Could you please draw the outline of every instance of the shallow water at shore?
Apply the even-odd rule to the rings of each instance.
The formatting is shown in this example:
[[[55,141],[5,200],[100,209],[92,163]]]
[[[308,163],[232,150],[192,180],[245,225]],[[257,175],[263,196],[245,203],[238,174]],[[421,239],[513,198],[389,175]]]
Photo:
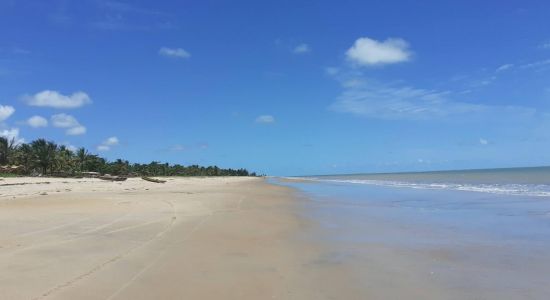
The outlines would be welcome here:
[[[273,182],[297,188],[311,199],[306,205],[305,214],[319,224],[321,229],[311,238],[323,240],[332,250],[326,259],[334,263],[347,264],[354,271],[366,288],[374,282],[378,286],[398,289],[401,285],[412,284],[420,288],[425,284],[439,291],[441,295],[427,294],[430,298],[469,299],[546,299],[550,289],[546,283],[550,281],[550,226],[550,197],[501,194],[443,189],[420,189],[330,181],[279,181],[273,178]],[[373,296],[389,296],[383,294]]]

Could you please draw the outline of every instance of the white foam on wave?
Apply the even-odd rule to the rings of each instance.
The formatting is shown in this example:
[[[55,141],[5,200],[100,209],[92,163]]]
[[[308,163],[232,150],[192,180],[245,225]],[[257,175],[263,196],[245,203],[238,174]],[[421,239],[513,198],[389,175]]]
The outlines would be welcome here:
[[[550,197],[550,185],[509,184],[470,184],[448,183],[425,183],[397,181],[383,180],[357,179],[328,179],[313,177],[294,177],[288,179],[295,179],[311,181],[324,182],[355,184],[361,184],[383,186],[403,188],[424,189],[451,190],[475,192],[510,195],[517,195],[543,197]]]

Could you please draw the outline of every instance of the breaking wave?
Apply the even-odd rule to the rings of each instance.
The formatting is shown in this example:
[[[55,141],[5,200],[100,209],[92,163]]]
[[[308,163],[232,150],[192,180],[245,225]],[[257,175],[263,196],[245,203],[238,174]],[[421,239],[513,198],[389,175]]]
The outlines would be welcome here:
[[[329,179],[314,177],[294,177],[286,179],[322,182],[371,185],[404,188],[442,190],[451,190],[475,192],[509,195],[518,195],[544,197],[550,197],[550,185],[538,184],[482,184],[460,183],[432,183],[412,182],[398,181],[382,180],[360,179]]]

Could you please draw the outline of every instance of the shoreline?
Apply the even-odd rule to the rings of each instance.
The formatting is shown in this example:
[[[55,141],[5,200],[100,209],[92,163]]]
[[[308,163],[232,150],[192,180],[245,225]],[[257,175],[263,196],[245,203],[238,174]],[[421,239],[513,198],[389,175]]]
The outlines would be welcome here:
[[[0,287],[4,297],[11,299],[228,299],[406,299],[461,299],[476,296],[461,288],[448,286],[454,281],[442,280],[437,273],[429,272],[438,261],[447,261],[449,253],[435,247],[422,250],[376,242],[364,242],[364,238],[401,236],[409,230],[382,218],[370,218],[362,214],[355,216],[360,223],[346,223],[342,209],[354,212],[361,206],[348,206],[344,203],[320,201],[304,190],[262,178],[242,177],[179,178],[165,177],[166,183],[160,184],[133,178],[123,182],[112,182],[95,179],[37,178],[6,178],[1,184],[26,183],[22,185],[0,185]],[[433,235],[433,228],[413,227],[412,232]]]
[[[546,250],[550,244],[550,237],[548,229],[548,208],[550,198],[487,194],[448,190],[431,190],[396,188],[370,185],[289,182],[283,181],[285,185],[298,188],[311,197],[306,210],[317,223],[319,240],[327,240],[319,247],[331,254],[326,259],[334,264],[347,265],[351,278],[360,280],[361,299],[474,299],[544,299],[550,290],[544,283],[548,281],[549,256]]]

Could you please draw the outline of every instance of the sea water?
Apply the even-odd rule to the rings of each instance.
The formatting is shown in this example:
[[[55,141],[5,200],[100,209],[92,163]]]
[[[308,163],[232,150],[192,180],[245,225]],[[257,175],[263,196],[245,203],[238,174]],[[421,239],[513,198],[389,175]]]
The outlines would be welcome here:
[[[500,194],[522,195],[533,196],[550,196],[550,167],[532,167],[527,168],[486,169],[474,170],[441,171],[425,172],[395,173],[360,174],[348,175],[335,175],[313,176],[304,177],[303,179],[316,181],[335,182],[400,187],[420,189],[439,189],[471,191]]]
[[[412,261],[411,265],[404,264],[393,266],[394,270],[403,267],[402,273],[410,272],[413,264],[418,276],[443,287],[451,293],[456,292],[458,297],[519,299],[524,298],[543,299],[550,294],[550,167],[409,173],[312,176],[284,180],[272,179],[277,183],[294,187],[301,191],[308,199],[305,204],[307,217],[319,224],[321,229],[316,236],[329,242],[333,249],[330,257],[338,263],[349,264],[358,270],[359,274],[371,268],[365,261],[376,262],[378,256],[371,250],[375,247],[399,254],[400,259]]]

